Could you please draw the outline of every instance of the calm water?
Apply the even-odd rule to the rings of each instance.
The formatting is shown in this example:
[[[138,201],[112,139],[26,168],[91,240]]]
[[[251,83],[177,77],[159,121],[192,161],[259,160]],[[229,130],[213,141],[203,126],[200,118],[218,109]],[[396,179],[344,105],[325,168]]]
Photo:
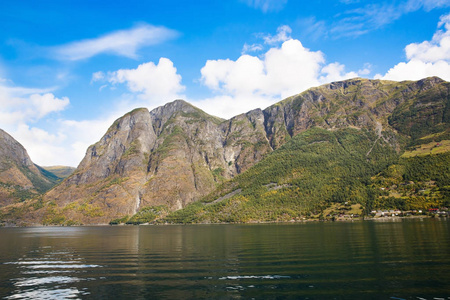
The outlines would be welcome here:
[[[74,227],[0,228],[0,299],[247,299],[450,299],[450,221],[444,220],[425,219],[382,222],[326,223],[243,225],[142,226],[100,227]]]

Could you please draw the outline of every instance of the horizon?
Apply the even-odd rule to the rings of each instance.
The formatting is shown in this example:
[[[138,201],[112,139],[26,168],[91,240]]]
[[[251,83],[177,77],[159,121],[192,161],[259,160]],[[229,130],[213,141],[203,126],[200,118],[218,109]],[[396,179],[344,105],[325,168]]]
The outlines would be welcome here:
[[[426,0],[404,0],[392,4],[373,1],[345,0],[338,1],[324,0],[317,3],[301,3],[285,0],[233,0],[228,2],[202,1],[188,4],[175,0],[160,3],[131,0],[125,6],[119,3],[80,1],[74,4],[51,1],[37,5],[30,0],[19,3],[10,0],[0,3],[0,15],[3,21],[0,35],[0,127],[25,147],[34,163],[44,166],[62,165],[76,167],[83,157],[88,146],[98,141],[113,121],[137,107],[152,109],[180,98],[211,115],[226,119],[257,108],[263,109],[293,95],[323,84],[357,77],[398,81],[415,80],[436,76],[446,81],[450,80],[450,1]]]

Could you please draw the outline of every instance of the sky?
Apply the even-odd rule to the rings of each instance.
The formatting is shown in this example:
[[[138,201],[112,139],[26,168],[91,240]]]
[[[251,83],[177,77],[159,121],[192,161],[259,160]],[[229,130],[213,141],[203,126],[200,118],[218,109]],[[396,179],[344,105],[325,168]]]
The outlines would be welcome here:
[[[434,76],[450,81],[450,0],[400,0],[396,1],[336,0],[301,1],[297,0],[201,0],[197,1],[179,0],[156,1],[152,0],[105,1],[101,0],[1,0],[0,6],[0,128],[9,133],[25,147],[34,162],[42,166],[60,165],[77,166],[85,155],[87,147],[100,139],[114,120],[137,107],[154,108],[176,99],[183,99],[213,115],[227,119],[256,108],[263,109],[285,98],[325,83],[357,77],[402,81]]]

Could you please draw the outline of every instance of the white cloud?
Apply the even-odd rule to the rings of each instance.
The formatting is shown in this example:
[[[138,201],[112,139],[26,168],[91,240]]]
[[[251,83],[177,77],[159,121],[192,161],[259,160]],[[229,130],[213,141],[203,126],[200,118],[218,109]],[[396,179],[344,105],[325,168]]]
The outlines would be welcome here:
[[[105,73],[101,71],[99,71],[92,74],[92,76],[91,83],[104,80],[105,78]]]
[[[201,70],[201,82],[219,95],[214,97],[198,101],[195,103],[209,113],[222,117],[230,117],[238,113],[242,113],[255,108],[264,108],[282,99],[301,92],[309,88],[329,81],[346,79],[359,76],[359,72],[366,74],[370,73],[370,65],[357,72],[345,72],[345,66],[339,63],[325,64],[325,55],[320,51],[313,51],[304,47],[300,41],[295,39],[289,39],[279,47],[273,47],[260,57],[244,54],[234,61],[229,59],[209,60]]]
[[[52,93],[45,92],[49,89],[34,89],[19,87],[11,87],[3,85],[0,85],[0,113],[1,117],[0,125],[16,123],[17,122],[34,122],[39,120],[53,112],[58,112],[63,110],[71,103],[67,97],[59,98],[55,97]]]
[[[388,2],[374,3],[370,3],[360,7],[346,11],[336,16],[336,20],[331,25],[330,34],[329,35],[334,38],[349,37],[356,37],[380,28],[388,24],[392,23],[406,14],[414,12],[422,9],[426,11],[450,6],[450,1],[446,0],[410,0],[406,1]],[[353,4],[360,1],[342,0],[340,1],[347,4]]]
[[[208,60],[203,68],[201,69],[202,79],[205,85],[214,90],[222,90],[227,93],[236,94],[251,94],[261,89],[264,79],[264,62],[256,57],[248,55],[242,55],[237,61],[225,60]]]
[[[448,0],[409,0],[403,5],[406,12],[419,10],[419,9],[423,8],[424,10],[429,11],[438,8],[446,7],[450,6],[450,4]]]
[[[322,39],[327,37],[328,35],[328,31],[327,26],[325,21],[319,21],[314,17],[311,17],[307,18],[302,18],[297,20],[297,27],[301,29],[301,31],[302,35],[307,36],[308,36],[314,40]]]
[[[161,58],[156,66],[153,62],[143,63],[135,69],[122,69],[108,73],[108,80],[112,85],[124,83],[131,92],[139,94],[141,99],[151,102],[164,102],[171,101],[177,98],[182,97],[181,93],[186,89],[181,83],[182,77],[177,72],[177,70],[174,66],[172,61],[166,58]]]
[[[342,80],[350,78],[359,77],[358,73],[354,72],[351,72],[345,73],[345,66],[337,62],[333,63],[331,63],[322,68],[321,72],[325,75],[320,76],[320,81],[321,83],[325,83]],[[368,71],[363,69],[362,73],[366,73]]]
[[[274,47],[267,51],[262,58],[248,55],[243,55],[235,61],[229,59],[223,60],[208,60],[205,65],[201,70],[202,77],[201,80],[206,86],[213,90],[222,92],[226,94],[233,95],[251,94],[256,95],[264,95],[272,97],[286,97],[302,91],[308,88],[319,84],[330,79],[339,79],[358,76],[356,72],[344,73],[344,66],[338,63],[335,63],[324,66],[325,60],[324,54],[319,51],[313,51],[304,47],[300,41],[294,39],[290,39],[282,44],[280,48]]]
[[[265,96],[261,96],[252,94],[250,95],[220,95],[213,97],[195,101],[192,101],[192,103],[203,110],[209,114],[223,118],[228,119],[239,114],[244,113],[257,108],[265,108],[271,105],[280,100],[279,98],[273,98]]]
[[[437,76],[448,81],[450,80],[450,14],[442,16],[438,25],[438,28],[444,27],[440,29],[433,36],[431,41],[425,41],[421,43],[413,43],[406,46],[405,49],[406,56],[408,61],[399,63],[392,68],[384,75],[377,74],[375,78],[379,78],[393,80],[417,80],[431,76]]]
[[[43,166],[60,164],[66,166],[69,162],[67,158],[72,154],[61,144],[65,139],[66,137],[60,134],[52,134],[42,129],[36,127],[32,127],[21,122],[18,126],[8,133],[12,134],[16,140],[17,140],[24,146],[34,163]]]
[[[388,71],[384,76],[377,74],[374,78],[380,79],[393,80],[397,81],[406,80],[419,80],[428,77],[433,76],[437,76],[445,80],[450,81],[450,64],[445,61],[440,61],[433,63],[427,63],[417,60],[412,60],[406,63],[404,62],[399,63]]]
[[[289,0],[240,0],[246,3],[247,5],[256,9],[260,9],[262,12],[266,13],[272,11],[279,11],[283,9],[288,1]]]
[[[99,54],[106,53],[133,58],[137,58],[137,50],[145,46],[159,44],[165,41],[173,38],[177,36],[177,32],[173,30],[160,26],[159,27],[146,24],[142,24],[133,28],[126,30],[121,30],[110,33],[97,38],[72,42],[65,45],[54,47],[51,52],[58,59],[75,61],[76,60],[86,59]]]
[[[31,108],[36,116],[34,116],[38,119],[42,118],[52,112],[56,112],[64,110],[69,104],[70,100],[66,97],[60,98],[62,99],[56,98],[52,93],[48,93],[43,95],[38,94],[34,94],[29,97],[30,101],[32,105]]]
[[[241,52],[241,54],[246,54],[252,52],[258,52],[263,50],[263,46],[260,44],[249,44],[245,43]]]
[[[69,153],[63,144],[67,136],[56,128],[55,133],[51,133],[43,129],[36,126],[28,125],[43,120],[48,120],[52,113],[59,112],[67,108],[70,102],[67,97],[58,98],[53,93],[49,93],[50,89],[40,89],[11,86],[0,84],[0,128],[6,131],[10,134],[24,146],[34,162],[40,164],[50,164],[55,161],[64,162],[70,161]],[[2,81],[5,83],[10,81]]]
[[[88,146],[98,141],[114,121],[125,113],[137,107],[142,106],[152,108],[178,98],[185,98],[181,93],[186,89],[181,83],[181,78],[173,64],[169,59],[161,58],[157,65],[151,62],[142,64],[135,69],[123,69],[112,72],[97,72],[92,75],[91,83],[97,82],[102,84],[101,89],[107,84],[112,88],[122,84],[132,93],[120,95],[118,99],[113,99],[107,113],[99,116],[92,120],[71,120],[56,118],[54,114],[67,108],[71,101],[66,97],[57,97],[53,94],[51,89],[35,89],[13,86],[7,86],[8,80],[0,81],[0,127],[9,133],[21,143],[27,150],[32,160],[39,165],[66,165],[77,166],[83,157]]]
[[[65,108],[67,98],[58,99],[51,94],[45,94],[41,95],[33,94],[26,98],[13,98],[5,99],[11,102],[23,101],[21,103],[7,109],[3,106],[0,110],[0,127],[11,135],[25,147],[32,160],[39,165],[43,166],[54,165],[64,165],[77,166],[83,157],[88,146],[94,142],[98,141],[115,119],[119,117],[131,109],[127,106],[124,111],[121,106],[114,104],[107,115],[100,116],[94,120],[83,120],[79,121],[49,118],[50,110],[55,111],[61,110]],[[45,126],[50,129],[45,129],[39,126]],[[43,123],[35,123],[39,120],[43,121]]]
[[[291,39],[291,37],[292,29],[287,25],[282,25],[277,28],[277,33],[275,36],[271,36],[270,34],[264,37],[263,37],[265,44],[272,45],[277,44],[280,42],[284,42],[290,39]]]
[[[90,120],[60,120],[59,125],[60,131],[64,133],[67,137],[64,148],[67,153],[66,157],[70,157],[70,165],[76,166],[79,164],[85,155],[87,148],[92,144],[97,142],[105,134],[107,130],[115,120],[128,111],[120,111],[114,107],[112,111],[107,115],[100,116],[96,119]]]
[[[8,126],[4,129],[25,147],[33,162],[43,166],[60,165],[77,166],[84,156],[89,145],[98,141],[106,131],[115,119],[121,115],[116,112],[107,116],[103,116],[96,120],[84,120],[80,121],[68,120],[56,120],[53,125],[51,132],[35,126],[31,126],[24,123],[17,123],[12,126]]]
[[[407,59],[410,60],[419,60],[426,63],[430,62],[431,63],[436,62],[442,60],[450,60],[450,14],[448,15],[442,16],[438,26],[440,27],[444,26],[444,30],[438,30],[434,35],[431,41],[425,41],[421,43],[413,43],[406,46],[405,50]]]

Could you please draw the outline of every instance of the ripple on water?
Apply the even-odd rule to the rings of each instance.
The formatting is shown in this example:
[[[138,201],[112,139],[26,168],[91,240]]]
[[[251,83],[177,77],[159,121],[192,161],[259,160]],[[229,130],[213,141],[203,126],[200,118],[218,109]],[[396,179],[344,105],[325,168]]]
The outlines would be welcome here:
[[[83,295],[88,295],[88,292],[80,291],[76,288],[72,287],[70,288],[64,288],[46,289],[46,288],[23,290],[25,291],[20,291],[10,296],[6,297],[6,299],[37,299],[35,300],[47,299],[51,300],[56,299],[75,299]]]
[[[220,277],[219,280],[226,280],[226,279],[230,280],[249,279],[284,279],[291,278],[291,276],[273,275],[264,275],[260,276],[256,275],[245,275],[243,276],[230,276]]]
[[[74,284],[83,281],[88,281],[95,280],[95,278],[81,278],[73,275],[83,273],[85,269],[102,267],[100,265],[83,263],[83,259],[66,251],[62,251],[54,253],[46,251],[49,248],[40,248],[39,257],[30,258],[28,257],[23,257],[13,262],[5,262],[4,265],[16,265],[21,277],[11,279],[15,290],[6,299],[78,299],[82,296],[90,294],[86,289],[79,290]]]

